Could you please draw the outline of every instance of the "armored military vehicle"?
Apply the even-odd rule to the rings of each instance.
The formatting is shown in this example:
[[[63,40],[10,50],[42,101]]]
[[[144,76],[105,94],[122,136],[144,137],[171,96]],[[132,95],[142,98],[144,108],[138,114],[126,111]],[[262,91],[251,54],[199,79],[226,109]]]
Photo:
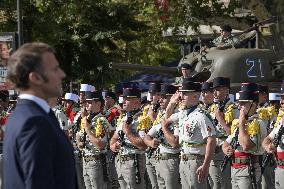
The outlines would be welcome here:
[[[272,19],[268,19],[259,23],[240,34],[240,43],[229,49],[220,50],[216,48],[204,49],[198,52],[191,53],[182,58],[179,65],[182,63],[186,63],[191,64],[194,69],[197,73],[194,77],[201,81],[209,80],[209,81],[217,77],[230,77],[232,85],[231,86],[237,90],[240,83],[247,82],[252,82],[264,84],[268,84],[271,91],[278,91],[284,75],[284,62],[281,55],[277,54],[277,52],[271,49],[265,48],[259,48],[259,29],[272,21]],[[180,76],[179,66],[175,68],[153,66],[149,66],[130,64],[121,64],[111,63],[110,66],[112,68],[132,70],[171,75],[176,76]],[[243,45],[250,39],[256,37],[256,48],[243,48]]]

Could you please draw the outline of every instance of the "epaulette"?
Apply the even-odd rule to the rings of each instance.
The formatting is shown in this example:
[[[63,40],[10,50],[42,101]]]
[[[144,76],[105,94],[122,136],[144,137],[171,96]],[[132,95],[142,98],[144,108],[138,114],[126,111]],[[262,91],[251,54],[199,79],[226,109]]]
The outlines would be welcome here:
[[[270,118],[268,108],[258,108],[256,112],[257,112],[258,116],[258,118],[264,121],[268,121]]]

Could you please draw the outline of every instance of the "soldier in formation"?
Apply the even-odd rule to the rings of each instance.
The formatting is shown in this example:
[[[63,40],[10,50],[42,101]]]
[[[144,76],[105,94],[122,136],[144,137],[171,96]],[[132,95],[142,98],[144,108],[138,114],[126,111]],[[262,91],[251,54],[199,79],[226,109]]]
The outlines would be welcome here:
[[[210,115],[198,107],[201,89],[201,84],[192,82],[183,82],[182,87],[179,92],[173,95],[166,110],[165,120],[162,124],[162,129],[169,144],[174,148],[180,147],[181,153],[181,157],[179,169],[182,188],[207,188],[207,176],[211,160],[213,156],[216,143],[216,132],[213,120],[211,119]],[[177,103],[182,103],[182,109],[174,114]],[[177,129],[171,129],[173,127],[177,127]],[[174,132],[170,131],[174,130]]]
[[[161,97],[161,84],[157,82],[153,82],[155,83],[150,83],[149,88],[148,94],[149,94],[150,105],[144,107],[148,109],[148,115],[151,121],[151,128],[152,128],[154,123],[157,118],[158,114],[158,110],[160,109],[161,101],[160,103]],[[154,189],[158,189],[157,173],[156,168],[156,163],[155,156],[148,154],[152,152],[148,151],[147,150],[146,157],[146,164],[147,176],[148,176],[151,183],[151,188]]]
[[[76,138],[77,144],[82,154],[83,162],[83,171],[84,181],[86,189],[106,189],[108,180],[106,159],[107,141],[109,129],[109,124],[107,120],[100,112],[102,107],[104,103],[100,92],[86,92],[85,96],[87,104],[85,114],[82,114],[81,125],[83,121],[83,127],[77,134]]]
[[[144,139],[145,144],[148,146],[147,150],[147,154],[146,154],[149,159],[153,159],[155,172],[157,180],[157,184],[156,188],[167,189],[180,188],[181,185],[179,179],[179,167],[180,159],[179,161],[180,147],[173,148],[167,141],[163,132],[161,122],[165,117],[165,113],[167,106],[170,101],[171,96],[176,92],[177,88],[172,85],[165,84],[161,85],[161,89],[160,108],[156,111],[157,115],[155,119],[151,128],[147,134]],[[177,127],[172,127],[171,130],[178,129]]]
[[[267,133],[265,122],[259,118],[256,111],[258,106],[259,97],[259,93],[253,87],[245,85],[240,92],[239,103],[240,111],[238,119],[234,119],[231,126],[231,133],[224,143],[223,146],[223,150],[227,157],[232,158],[231,174],[232,182],[232,188],[257,188],[257,184],[261,177],[261,170],[259,156],[263,153],[263,149],[261,146],[263,140]]]
[[[275,175],[275,188],[277,189],[284,188],[284,184],[283,179],[284,171],[283,161],[284,157],[283,142],[283,133],[284,135],[283,126],[283,122],[284,116],[283,118],[284,98],[284,86],[282,82],[281,91],[281,97],[280,104],[281,106],[278,112],[278,114],[275,121],[273,125],[273,129],[269,134],[264,140],[263,142],[263,146],[268,154],[269,159],[276,162]]]
[[[123,108],[126,112],[126,115],[122,119],[120,123],[117,127],[115,132],[110,142],[110,148],[114,153],[118,153],[115,158],[116,168],[117,171],[119,184],[121,189],[132,188],[142,189],[145,185],[144,178],[146,164],[145,157],[145,152],[146,146],[143,140],[145,133],[145,127],[142,123],[138,121],[139,115],[141,111],[140,97],[140,93],[137,89],[131,88],[124,88],[123,91],[123,96],[124,100],[123,104]]]
[[[224,142],[230,133],[230,129],[232,121],[236,115],[236,111],[233,103],[231,103],[229,98],[230,84],[230,78],[218,77],[214,79],[212,85],[214,98],[214,102],[210,110],[210,114],[215,123],[216,129],[216,134],[217,142],[213,159],[210,165],[209,172],[209,181],[211,188],[217,189],[220,188],[231,188],[230,166],[225,168],[225,169],[221,171],[221,165],[224,158],[224,154],[222,150],[222,146]]]

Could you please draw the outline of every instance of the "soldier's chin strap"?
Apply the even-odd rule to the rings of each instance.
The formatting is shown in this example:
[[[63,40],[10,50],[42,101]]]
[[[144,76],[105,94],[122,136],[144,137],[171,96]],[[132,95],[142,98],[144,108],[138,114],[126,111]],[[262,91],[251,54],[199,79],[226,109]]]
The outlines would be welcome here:
[[[250,103],[250,106],[248,111],[245,116],[245,119],[248,120],[249,116],[250,115],[248,115],[251,109],[254,102]]]

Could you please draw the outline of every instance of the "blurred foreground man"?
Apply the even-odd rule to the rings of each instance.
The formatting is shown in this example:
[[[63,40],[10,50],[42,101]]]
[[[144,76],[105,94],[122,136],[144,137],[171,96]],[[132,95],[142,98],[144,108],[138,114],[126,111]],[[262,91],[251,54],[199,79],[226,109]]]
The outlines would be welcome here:
[[[61,69],[58,62],[55,57],[53,49],[45,43],[27,43],[19,48],[9,59],[7,76],[9,80],[13,82],[15,86],[20,92],[18,103],[14,111],[10,116],[8,121],[4,139],[4,189],[76,189],[75,164],[72,145],[60,127],[59,123],[46,101],[50,98],[61,96],[62,80],[66,75]]]

